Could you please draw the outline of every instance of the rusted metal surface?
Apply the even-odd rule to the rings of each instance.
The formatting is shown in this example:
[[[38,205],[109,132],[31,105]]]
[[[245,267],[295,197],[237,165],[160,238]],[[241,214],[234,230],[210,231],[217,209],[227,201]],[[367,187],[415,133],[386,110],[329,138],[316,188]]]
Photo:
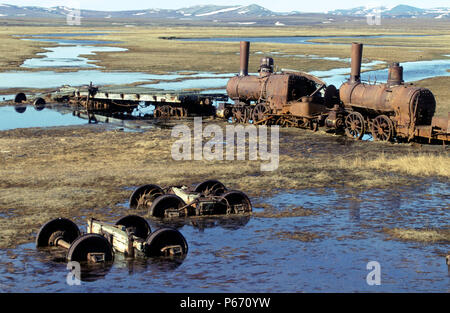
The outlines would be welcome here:
[[[358,43],[352,43],[351,64],[351,71],[350,82],[353,83],[360,82],[361,76],[362,53],[363,49],[363,45]]]
[[[271,124],[288,125],[300,127],[309,127],[323,123],[324,119],[322,115],[327,113],[337,102],[337,94],[335,86],[327,86],[325,82],[314,76],[303,72],[294,72],[294,71],[274,73],[274,60],[269,57],[262,57],[258,76],[245,76],[239,75],[230,79],[227,85],[227,95],[235,102],[229,109],[232,113],[233,122],[244,123],[251,121],[256,124]],[[248,57],[249,42],[241,42],[241,73],[242,71],[242,61]]]
[[[250,43],[245,41],[241,41],[243,42],[240,42],[240,71],[239,76],[246,76],[248,75],[249,57],[249,49]]]
[[[360,139],[359,133],[355,138],[355,123],[364,124],[358,127],[359,131],[371,133],[375,140],[390,141],[395,138],[409,141],[416,137],[422,137],[434,139],[448,138],[447,120],[433,119],[436,108],[436,101],[431,91],[427,89],[404,84],[403,75],[403,69],[398,62],[390,65],[387,84],[370,84],[361,82],[360,75],[360,70],[362,55],[362,44],[352,43],[352,62],[351,75],[348,81],[342,84],[340,88],[340,99],[346,110],[358,112],[357,119],[355,113],[351,113],[354,120],[346,124],[346,134],[353,138]],[[362,115],[364,123],[359,120]],[[439,129],[439,135],[435,130]]]

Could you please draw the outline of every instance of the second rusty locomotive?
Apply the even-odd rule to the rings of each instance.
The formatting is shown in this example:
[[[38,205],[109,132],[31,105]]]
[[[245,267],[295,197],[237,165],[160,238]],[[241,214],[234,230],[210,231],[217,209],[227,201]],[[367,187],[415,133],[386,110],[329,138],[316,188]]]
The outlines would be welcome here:
[[[427,89],[403,83],[403,68],[397,63],[390,64],[387,84],[369,84],[361,81],[362,44],[353,43],[351,53],[351,74],[349,79],[341,85],[339,90],[316,77],[303,72],[288,72],[274,73],[273,59],[266,57],[262,59],[258,75],[248,75],[249,42],[241,42],[241,66],[239,75],[230,79],[227,86],[227,94],[234,103],[225,105],[222,112],[225,118],[232,118],[233,122],[244,123],[251,122],[257,125],[265,124],[309,128],[316,130],[321,126],[340,132],[344,132],[348,137],[360,140],[366,134],[371,134],[374,140],[385,141],[410,141],[414,139],[423,139],[445,141],[450,141],[450,119],[435,117],[436,101],[431,91]]]

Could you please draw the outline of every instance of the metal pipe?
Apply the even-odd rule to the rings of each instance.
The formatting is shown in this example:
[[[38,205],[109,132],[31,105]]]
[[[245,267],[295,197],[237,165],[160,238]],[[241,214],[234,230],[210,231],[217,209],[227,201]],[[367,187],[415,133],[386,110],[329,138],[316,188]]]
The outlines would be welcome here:
[[[353,83],[360,82],[361,80],[361,68],[362,58],[363,48],[363,44],[359,43],[352,43],[351,58],[351,71],[350,82]]]
[[[248,76],[249,56],[250,42],[246,41],[241,41],[240,44],[240,71],[239,76]]]

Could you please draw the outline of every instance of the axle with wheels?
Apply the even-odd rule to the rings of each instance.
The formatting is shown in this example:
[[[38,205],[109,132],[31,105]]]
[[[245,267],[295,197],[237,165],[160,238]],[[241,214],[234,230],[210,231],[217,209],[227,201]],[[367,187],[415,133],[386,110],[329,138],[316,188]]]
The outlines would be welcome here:
[[[78,226],[69,220],[62,218],[58,218],[47,223],[42,227],[38,234],[36,241],[37,248],[52,247],[59,247],[67,249],[67,261],[87,262],[91,262],[95,263],[113,261],[113,251],[109,242],[102,236],[95,234],[89,234],[81,235]]]
[[[37,248],[53,247],[59,247],[67,250],[66,260],[71,261],[95,263],[114,261],[114,252],[124,253],[128,257],[184,257],[188,251],[188,246],[186,241],[182,234],[176,230],[171,228],[162,228],[152,233],[150,227],[145,219],[138,216],[131,215],[121,219],[114,225],[102,222],[92,219],[88,220],[87,234],[81,235],[79,228],[72,221],[62,218],[55,219],[45,224],[40,230],[36,239],[36,244]]]
[[[150,216],[160,218],[181,218],[191,216],[249,214],[252,210],[251,202],[247,196],[243,192],[234,190],[229,190],[220,181],[214,180],[208,180],[201,183],[194,188],[190,188],[186,186],[171,186],[164,189],[156,185],[151,184],[142,186],[136,189],[131,196],[129,203],[131,209],[144,208],[148,210]]]

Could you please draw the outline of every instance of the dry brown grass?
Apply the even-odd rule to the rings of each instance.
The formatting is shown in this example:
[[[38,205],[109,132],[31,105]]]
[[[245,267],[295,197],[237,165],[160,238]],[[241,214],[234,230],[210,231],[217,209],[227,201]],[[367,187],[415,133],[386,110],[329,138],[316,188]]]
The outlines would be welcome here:
[[[393,238],[406,241],[427,242],[450,242],[450,230],[446,229],[409,229],[395,228],[393,229],[384,229],[383,231],[389,235]]]
[[[371,169],[383,171],[396,172],[422,177],[427,177],[440,176],[450,178],[450,157],[446,153],[437,155],[424,153],[416,154],[410,154],[395,156],[389,156],[383,153],[375,158],[365,157],[358,157],[350,161],[344,160],[340,160],[341,164],[341,167],[360,168]]]

